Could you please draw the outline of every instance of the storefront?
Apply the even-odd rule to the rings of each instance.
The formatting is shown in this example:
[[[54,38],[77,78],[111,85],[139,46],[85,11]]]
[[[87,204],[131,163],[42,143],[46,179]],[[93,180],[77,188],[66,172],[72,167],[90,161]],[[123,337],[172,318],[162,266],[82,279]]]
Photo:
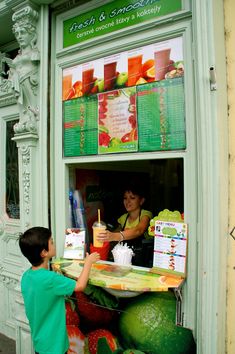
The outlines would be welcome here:
[[[53,2],[49,8],[45,5],[21,4],[16,8],[13,23],[17,22],[25,8],[32,9],[25,13],[37,27],[39,59],[37,65],[40,80],[35,97],[28,97],[31,115],[25,115],[25,110],[20,111],[19,119],[14,138],[19,149],[20,207],[21,211],[18,228],[22,230],[36,224],[51,225],[56,242],[58,256],[62,256],[64,249],[64,230],[70,226],[69,192],[76,190],[81,192],[87,217],[86,221],[90,229],[99,208],[106,223],[114,224],[121,210],[121,190],[127,180],[138,179],[146,190],[148,206],[155,216],[164,209],[177,210],[184,215],[184,221],[188,226],[187,274],[182,293],[182,325],[192,330],[197,346],[197,354],[225,353],[226,279],[225,271],[227,248],[225,237],[227,233],[227,183],[227,148],[225,52],[223,34],[223,1],[114,1],[92,1],[73,4]],[[30,336],[26,320],[22,317],[23,308],[18,288],[18,311],[22,316],[17,315],[17,342],[18,354],[31,351]],[[48,204],[51,215],[48,219]]]

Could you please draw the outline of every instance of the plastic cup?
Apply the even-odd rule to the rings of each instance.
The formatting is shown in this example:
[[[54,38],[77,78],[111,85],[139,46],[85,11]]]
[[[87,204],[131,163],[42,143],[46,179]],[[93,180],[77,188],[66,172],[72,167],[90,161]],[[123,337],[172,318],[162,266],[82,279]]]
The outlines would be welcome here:
[[[128,86],[132,86],[136,85],[136,83],[142,75],[142,61],[143,55],[141,54],[136,56],[130,57],[128,59]]]
[[[112,90],[116,81],[116,70],[117,62],[113,62],[104,65],[104,90]]]
[[[84,95],[87,94],[89,94],[93,86],[94,82],[94,69],[92,68],[87,70],[86,70],[82,72],[82,90]]]
[[[171,48],[167,48],[156,52],[154,53],[155,63],[155,76],[156,82],[165,78],[165,74],[167,73],[169,64]]]
[[[110,247],[110,243],[108,242],[104,242],[104,245],[101,247],[95,247],[94,245],[90,244],[90,253],[97,252],[98,252],[100,256],[100,260],[104,260],[104,261],[108,260],[109,253]]]
[[[104,243],[97,240],[97,237],[99,233],[105,230],[106,230],[106,224],[104,222],[100,221],[101,222],[95,222],[92,227],[93,229],[93,246],[96,247],[103,247],[103,245]]]
[[[67,75],[63,76],[63,81],[62,85],[63,89],[63,95],[62,93],[63,98],[61,99],[66,100],[67,94],[68,96],[69,91],[72,87],[72,75],[70,74],[71,75]]]

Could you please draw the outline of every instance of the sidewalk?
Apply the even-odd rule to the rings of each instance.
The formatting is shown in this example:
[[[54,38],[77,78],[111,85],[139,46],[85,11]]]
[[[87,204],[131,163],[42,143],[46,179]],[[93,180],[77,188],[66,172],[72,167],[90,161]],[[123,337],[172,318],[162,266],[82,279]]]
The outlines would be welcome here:
[[[0,335],[0,354],[16,354],[16,346],[15,341],[1,334]]]

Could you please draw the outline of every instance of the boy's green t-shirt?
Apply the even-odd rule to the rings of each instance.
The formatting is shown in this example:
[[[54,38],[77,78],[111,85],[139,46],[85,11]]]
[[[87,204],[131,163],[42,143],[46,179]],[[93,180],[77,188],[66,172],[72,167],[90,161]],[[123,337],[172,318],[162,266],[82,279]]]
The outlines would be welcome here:
[[[65,301],[64,295],[72,295],[76,285],[76,281],[54,272],[42,268],[37,270],[33,270],[30,268],[23,274],[21,282],[21,288],[27,317],[29,321],[35,351],[39,352],[41,354],[63,354],[69,349],[69,344],[66,326]]]

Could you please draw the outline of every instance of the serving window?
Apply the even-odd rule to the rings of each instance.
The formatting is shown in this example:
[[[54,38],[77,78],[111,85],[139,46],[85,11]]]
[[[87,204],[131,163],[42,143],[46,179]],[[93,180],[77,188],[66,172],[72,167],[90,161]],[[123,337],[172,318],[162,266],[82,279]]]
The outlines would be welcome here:
[[[110,229],[115,229],[119,216],[126,212],[123,203],[123,191],[130,181],[137,183],[142,188],[145,198],[144,209],[150,210],[154,216],[165,209],[177,210],[183,215],[184,209],[184,204],[183,158],[176,158],[174,159],[162,159],[138,161],[103,163],[96,164],[92,163],[73,167],[74,184],[70,186],[80,191],[84,207],[89,236],[89,243],[92,242],[92,225],[97,219],[97,210],[101,209],[101,218],[108,225]]]

